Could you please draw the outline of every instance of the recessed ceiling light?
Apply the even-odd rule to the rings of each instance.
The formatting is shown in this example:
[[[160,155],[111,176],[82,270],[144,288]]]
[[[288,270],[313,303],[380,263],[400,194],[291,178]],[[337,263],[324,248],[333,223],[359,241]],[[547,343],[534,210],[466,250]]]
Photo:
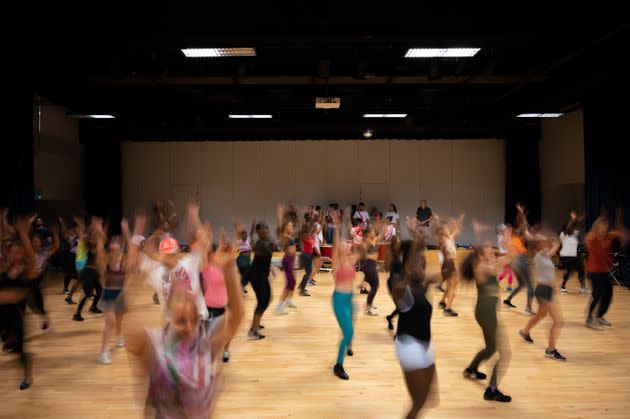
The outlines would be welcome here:
[[[247,48],[190,48],[182,49],[182,51],[186,57],[192,58],[215,57],[225,57],[256,56],[256,52],[254,48],[249,47]]]
[[[406,58],[446,58],[469,57],[475,56],[480,50],[480,48],[410,48],[405,55]]]
[[[271,119],[273,115],[269,114],[230,114],[227,116],[231,119]]]
[[[363,115],[363,118],[404,118],[408,115],[406,113],[404,114],[377,114],[367,113]]]
[[[365,139],[366,138],[371,138],[373,135],[373,130],[371,129],[364,129],[362,133]]]
[[[68,116],[74,119],[115,119],[115,116],[110,114],[81,114],[69,113]]]
[[[517,117],[522,118],[555,118],[559,117],[563,115],[563,113],[524,113],[517,115]]]

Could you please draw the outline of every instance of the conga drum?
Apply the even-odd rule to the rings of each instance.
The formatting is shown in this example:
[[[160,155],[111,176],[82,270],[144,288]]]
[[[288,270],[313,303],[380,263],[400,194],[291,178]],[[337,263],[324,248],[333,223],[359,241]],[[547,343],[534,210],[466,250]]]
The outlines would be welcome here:
[[[389,260],[389,255],[391,251],[391,248],[390,243],[386,243],[384,242],[378,244],[378,251],[377,260],[380,261],[385,262]]]
[[[331,259],[332,257],[332,252],[333,246],[331,245],[322,245],[324,244],[320,245],[321,256],[324,258],[328,258]]]

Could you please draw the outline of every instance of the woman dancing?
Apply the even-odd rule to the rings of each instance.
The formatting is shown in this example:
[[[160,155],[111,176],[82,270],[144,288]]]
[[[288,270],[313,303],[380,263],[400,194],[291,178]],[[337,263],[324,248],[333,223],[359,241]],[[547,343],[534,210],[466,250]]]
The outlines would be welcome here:
[[[69,284],[72,279],[77,279],[77,272],[75,262],[77,249],[78,237],[76,231],[76,224],[73,225],[68,229],[65,224],[63,218],[59,217],[62,236],[64,240],[63,265],[65,274],[64,279],[64,284],[62,294],[66,295],[69,294]]]
[[[247,272],[251,264],[251,255],[252,249],[251,242],[255,231],[256,221],[254,218],[249,234],[245,229],[245,226],[239,224],[235,224],[236,237],[238,237],[236,244],[239,254],[236,260],[237,265],[241,279],[241,283],[244,293],[247,293],[246,287],[247,283]]]
[[[305,273],[299,285],[300,292],[299,293],[300,296],[311,296],[306,290],[306,287],[311,276],[313,268],[313,256],[315,244],[315,227],[309,214],[305,212],[304,217],[304,222],[300,231],[301,247],[301,252],[300,257]]]
[[[23,390],[29,388],[32,382],[32,356],[24,350],[25,325],[24,321],[25,313],[25,305],[29,292],[32,288],[31,281],[37,277],[35,252],[32,247],[28,234],[33,218],[18,218],[15,223],[15,228],[19,241],[11,240],[6,251],[6,258],[0,265],[0,333],[5,340],[3,350],[18,354],[23,370],[23,379],[19,388]]]
[[[475,318],[482,330],[485,344],[485,348],[478,352],[469,365],[463,372],[464,377],[473,379],[482,380],[486,379],[486,374],[478,371],[479,364],[490,358],[498,351],[499,357],[493,368],[489,384],[484,393],[483,398],[488,401],[511,402],[511,397],[500,392],[498,388],[498,383],[505,373],[511,354],[508,343],[502,343],[500,339],[505,338],[497,319],[498,286],[497,273],[509,260],[509,255],[497,260],[490,244],[482,244],[475,247],[474,251],[468,255],[462,263],[460,270],[462,277],[469,281],[475,281],[477,289],[477,300],[475,308]],[[479,235],[490,228],[473,221],[475,232]]]
[[[392,258],[402,260],[402,269],[400,273],[394,273],[392,280],[392,296],[399,313],[395,343],[395,348],[399,363],[403,371],[406,385],[412,400],[412,405],[406,416],[407,419],[416,418],[420,411],[424,407],[435,385],[436,369],[430,343],[431,339],[431,325],[432,307],[425,295],[429,281],[425,274],[426,261],[422,253],[424,246],[422,241],[403,241]],[[418,236],[412,233],[413,238]]]
[[[31,239],[32,246],[35,253],[35,270],[37,277],[30,282],[32,287],[29,304],[33,312],[43,317],[42,329],[48,329],[50,321],[44,306],[44,300],[42,292],[46,267],[51,257],[56,253],[59,248],[59,237],[56,228],[52,233],[52,243],[48,246],[44,248],[44,243],[45,239],[37,232]]]
[[[165,329],[147,329],[136,323],[135,330],[127,326],[126,333],[127,350],[140,359],[149,376],[149,387],[146,402],[147,415],[152,414],[156,417],[209,417],[217,400],[221,374],[221,367],[217,356],[234,335],[244,315],[244,306],[234,258],[235,249],[229,245],[221,245],[214,254],[213,261],[224,273],[228,297],[227,312],[210,332],[204,324],[196,307],[196,297],[182,280],[174,283],[166,302],[168,317],[172,319]],[[138,246],[140,232],[136,232],[129,252],[131,256],[139,251]]]
[[[356,274],[356,257],[341,239],[337,227],[334,231],[332,260],[333,258],[333,275],[335,287],[332,297],[333,310],[337,321],[342,333],[342,339],[340,343],[336,363],[333,368],[334,375],[344,380],[350,379],[343,367],[343,362],[346,354],[352,357],[353,353],[351,346],[354,331],[353,322],[353,314],[354,312],[352,299],[353,295],[353,285]],[[336,213],[333,217],[335,227],[340,225],[339,216]]]
[[[556,240],[551,243],[544,235],[536,238],[535,244],[537,247],[537,252],[534,258],[535,269],[537,276],[537,284],[535,293],[539,306],[538,312],[529,320],[523,329],[519,331],[519,334],[527,343],[534,344],[530,334],[531,329],[549,314],[553,321],[549,335],[549,344],[545,351],[545,356],[557,360],[565,361],[567,359],[559,353],[556,348],[557,341],[563,322],[559,306],[553,299],[553,284],[555,280],[555,267],[551,258],[556,254],[560,246],[560,242]]]
[[[518,285],[502,303],[506,306],[512,308],[516,307],[511,301],[521,290],[524,284],[527,289],[527,302],[525,312],[530,315],[534,315],[535,313],[532,308],[532,303],[534,295],[534,290],[530,267],[527,258],[527,249],[525,243],[526,239],[530,236],[526,217],[525,208],[520,204],[516,204],[517,216],[516,229],[511,230],[511,236],[508,245],[508,249],[512,257],[512,269],[516,274]]]
[[[438,305],[439,308],[443,309],[446,316],[455,317],[459,314],[452,310],[452,306],[458,282],[458,275],[455,264],[456,252],[456,247],[455,240],[461,230],[461,224],[465,215],[461,214],[457,219],[451,221],[447,224],[441,224],[438,222],[435,233],[435,237],[438,245],[443,256],[443,261],[441,269],[442,281],[447,283],[447,289],[444,293],[442,298]],[[436,214],[433,218],[437,218]]]
[[[260,340],[265,338],[265,335],[260,334],[259,330],[263,328],[260,324],[261,319],[264,313],[268,308],[271,297],[271,289],[268,277],[270,273],[272,256],[276,246],[271,240],[269,229],[264,223],[258,223],[255,228],[258,239],[253,248],[254,254],[254,258],[251,266],[247,274],[248,281],[252,286],[256,295],[257,303],[248,334],[248,339],[253,340]]]
[[[573,272],[577,272],[580,285],[579,294],[589,294],[590,290],[585,286],[585,273],[581,262],[578,257],[578,251],[580,227],[583,217],[578,218],[576,211],[570,211],[570,220],[560,233],[561,247],[559,254],[561,263],[566,271],[560,288],[560,292],[567,292],[566,287],[567,282]]]
[[[82,286],[84,296],[79,303],[72,319],[75,321],[85,321],[81,314],[82,310],[88,298],[93,297],[93,301],[89,311],[98,314],[103,312],[97,306],[102,295],[103,289],[100,280],[100,275],[97,263],[97,246],[99,241],[104,239],[100,236],[103,234],[102,225],[102,220],[97,217],[92,217],[90,228],[87,234],[83,234],[85,228],[81,225],[78,229],[80,238],[79,241],[79,246],[84,246],[87,254],[84,262],[82,259],[77,267],[79,272],[79,282]],[[66,300],[72,304],[72,290]],[[77,252],[77,258],[83,257],[83,250]],[[82,268],[83,263],[85,264]]]
[[[282,261],[282,267],[286,280],[286,284],[281,296],[278,306],[276,307],[275,314],[282,315],[288,314],[287,307],[292,308],[299,307],[293,302],[292,298],[296,285],[296,280],[294,274],[294,267],[295,257],[297,253],[296,242],[293,237],[294,235],[293,221],[287,221],[282,224],[282,216],[284,208],[281,204],[278,208],[278,218],[280,225],[278,232],[278,240],[280,247],[284,249],[284,255]]]
[[[508,254],[507,245],[511,236],[511,227],[504,224],[502,224],[497,227],[497,245],[499,252],[498,256],[502,257]],[[507,278],[507,287],[504,289],[509,292],[513,291],[512,287],[514,274],[510,265],[505,265],[501,274],[499,275],[498,280],[499,284],[505,278]]]
[[[360,249],[361,259],[361,269],[364,274],[364,281],[369,285],[370,289],[367,296],[365,314],[372,316],[378,315],[376,306],[374,306],[373,302],[379,287],[379,278],[377,270],[378,249],[376,245],[382,239],[382,235],[377,236],[375,229],[370,225],[363,230],[363,238]]]

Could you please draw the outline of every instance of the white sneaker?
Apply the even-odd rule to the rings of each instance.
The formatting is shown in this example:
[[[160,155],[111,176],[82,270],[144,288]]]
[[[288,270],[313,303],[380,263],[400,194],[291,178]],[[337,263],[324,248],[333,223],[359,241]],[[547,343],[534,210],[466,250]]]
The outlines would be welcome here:
[[[279,315],[287,315],[288,313],[288,312],[284,303],[283,304],[279,304],[276,308],[274,314]]]
[[[365,313],[368,315],[373,316],[377,316],[378,314],[375,307],[370,307],[366,309]]]
[[[582,294],[591,294],[591,290],[587,288],[579,288],[579,293]]]
[[[298,308],[298,305],[295,304],[292,299],[287,299],[286,302],[286,306],[290,308]]]
[[[121,348],[125,346],[124,338],[121,336],[120,335],[117,339],[116,346],[119,348]]]
[[[108,365],[112,364],[112,361],[108,352],[103,352],[99,354],[98,361],[99,364]]]

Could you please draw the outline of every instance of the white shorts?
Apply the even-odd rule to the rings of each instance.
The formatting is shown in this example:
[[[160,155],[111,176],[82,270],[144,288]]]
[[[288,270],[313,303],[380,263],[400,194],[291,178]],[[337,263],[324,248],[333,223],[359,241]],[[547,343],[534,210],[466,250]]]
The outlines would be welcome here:
[[[427,368],[434,364],[433,354],[429,343],[427,342],[421,341],[409,335],[401,335],[396,337],[395,342],[395,348],[398,359],[402,369],[405,371],[413,371]]]

